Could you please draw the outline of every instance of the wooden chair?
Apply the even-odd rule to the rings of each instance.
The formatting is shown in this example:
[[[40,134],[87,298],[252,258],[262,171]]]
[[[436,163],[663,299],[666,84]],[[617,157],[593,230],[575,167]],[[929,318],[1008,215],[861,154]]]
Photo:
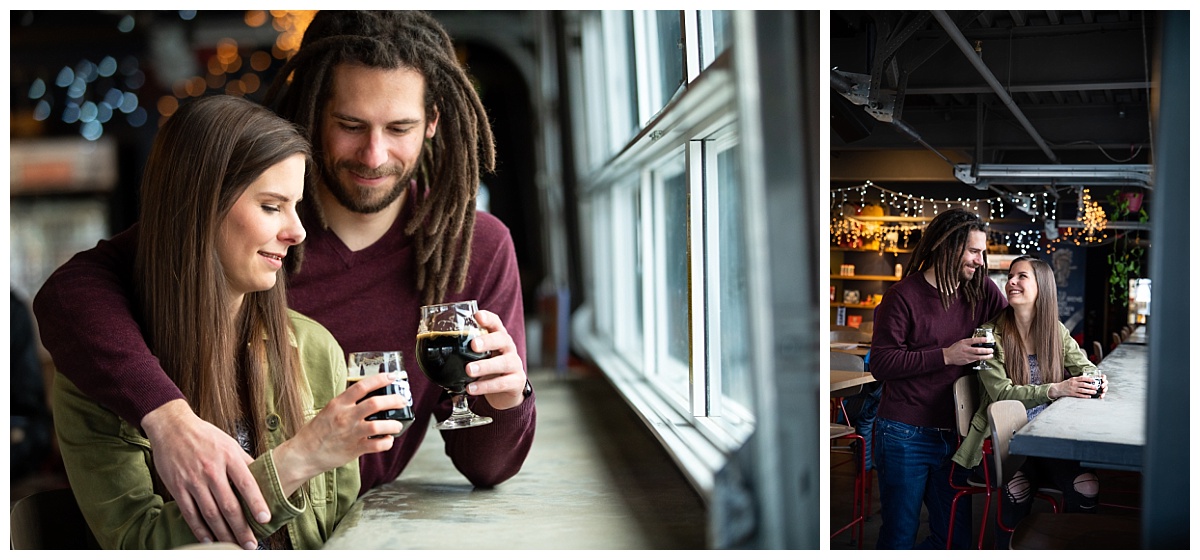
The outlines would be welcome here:
[[[79,509],[72,491],[68,487],[42,491],[22,498],[13,505],[10,514],[10,545],[13,550],[71,550],[100,549],[99,545]]]
[[[1110,351],[1115,349],[1121,344],[1122,340],[1119,333],[1113,332],[1111,335],[1111,344]]]
[[[1025,406],[1018,400],[1004,400],[991,403],[987,410],[992,436],[993,477],[994,488],[1000,491],[1008,484],[1024,462],[1026,456],[1010,454],[1008,447],[1014,434],[1028,422]],[[1047,500],[1055,513],[1059,512],[1059,503],[1055,496],[1061,497],[1061,492],[1055,488],[1037,488],[1035,497]],[[1014,529],[1004,525],[1002,511],[1004,499],[998,495],[996,517],[998,529],[1011,533]]]
[[[950,486],[956,490],[952,503],[946,541],[949,550],[953,541],[954,522],[959,500],[966,495],[985,494],[985,503],[983,509],[983,518],[980,523],[977,548],[983,550],[983,544],[992,493],[990,460],[992,452],[989,439],[984,441],[983,467],[985,479],[982,484],[969,480],[966,486],[956,483],[954,475],[958,465],[951,463]],[[953,392],[958,440],[960,446],[970,429],[970,424],[979,404],[979,384],[977,376],[967,375],[957,379],[953,386]]]
[[[1099,364],[1103,358],[1103,349],[1101,343],[1098,341],[1093,341],[1093,364]]]

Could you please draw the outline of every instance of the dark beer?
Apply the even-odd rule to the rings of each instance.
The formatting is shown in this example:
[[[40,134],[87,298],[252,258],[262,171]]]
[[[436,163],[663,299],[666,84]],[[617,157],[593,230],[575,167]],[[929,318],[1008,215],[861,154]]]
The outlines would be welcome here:
[[[1102,391],[1103,381],[1100,373],[1101,372],[1097,371],[1090,374],[1093,382],[1094,388],[1097,391],[1089,398],[1100,398]]]
[[[986,337],[986,342],[982,343],[972,344],[973,347],[980,348],[987,348],[995,350],[995,340],[992,333],[992,330],[984,327],[979,327],[974,330],[973,337],[976,338]],[[978,360],[972,368],[975,370],[981,370],[985,369],[985,360]]]
[[[415,417],[412,411],[412,397],[407,385],[407,377],[401,373],[401,379],[395,381],[382,388],[371,392],[358,402],[360,403],[368,398],[389,395],[402,395],[409,405],[404,408],[379,411],[368,416],[366,420],[395,420],[403,422],[405,427],[413,421]],[[361,376],[347,377],[347,388],[366,378]]]
[[[465,393],[465,387],[474,379],[467,375],[465,367],[468,363],[490,357],[490,352],[479,353],[470,349],[470,342],[487,331],[480,331],[432,332],[420,333],[417,338],[417,362],[421,369],[430,380],[452,393]]]
[[[996,342],[985,342],[977,344],[972,344],[971,343],[972,347],[981,348],[989,348],[993,351],[996,351]],[[979,369],[983,369],[984,361],[980,359],[973,368]]]

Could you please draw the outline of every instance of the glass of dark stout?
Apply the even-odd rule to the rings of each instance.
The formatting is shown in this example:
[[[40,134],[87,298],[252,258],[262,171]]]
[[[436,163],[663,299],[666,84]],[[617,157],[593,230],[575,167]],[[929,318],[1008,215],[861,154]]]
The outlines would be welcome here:
[[[995,341],[992,329],[979,327],[974,330],[973,337],[976,338],[985,338],[988,340],[984,343],[973,344],[974,347],[979,347],[995,349]],[[981,370],[986,368],[984,360],[980,360],[975,363],[972,369],[977,370]]]
[[[491,357],[489,352],[476,352],[471,349],[471,341],[487,332],[476,324],[474,316],[479,310],[476,300],[459,302],[435,304],[422,307],[416,347],[418,366],[430,380],[450,393],[453,405],[453,412],[449,418],[435,427],[440,430],[450,430],[484,425],[492,422],[492,418],[477,415],[468,408],[466,387],[473,379],[466,374],[467,363]]]
[[[371,392],[364,399],[379,396],[398,394],[405,398],[407,404],[405,408],[380,411],[367,416],[366,420],[397,420],[403,424],[401,432],[393,435],[398,436],[413,422],[415,417],[412,410],[413,400],[408,381],[408,376],[403,366],[402,351],[364,351],[349,353],[347,364],[347,387],[362,380],[368,376],[396,372],[399,378],[383,388]]]

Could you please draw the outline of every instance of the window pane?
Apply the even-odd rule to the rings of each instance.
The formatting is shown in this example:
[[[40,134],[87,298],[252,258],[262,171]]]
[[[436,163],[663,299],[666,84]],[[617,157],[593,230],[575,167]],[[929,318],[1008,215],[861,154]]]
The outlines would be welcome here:
[[[627,105],[626,110],[614,121],[622,124],[625,135],[615,135],[614,152],[635,136],[639,129],[637,77],[636,42],[633,23],[634,15],[633,11],[627,11],[625,17],[625,26],[622,31],[625,47],[624,51],[623,80]]]
[[[749,363],[747,269],[744,246],[744,224],[739,184],[740,163],[735,146],[719,152],[717,157],[718,175],[717,179],[719,232],[718,237],[720,260],[719,266],[720,282],[719,302],[721,313],[721,345],[719,349],[721,369],[721,391],[724,396],[747,408],[752,403],[750,392],[750,377],[747,367]]]
[[[676,174],[665,176],[662,182],[662,226],[664,230],[664,255],[666,279],[666,304],[665,331],[667,355],[680,362],[689,363],[688,322],[688,182],[681,168]]]
[[[732,27],[731,16],[731,12],[726,10],[715,10],[712,12],[713,20],[713,39],[715,56],[718,56],[726,50],[731,44],[731,33]]]
[[[631,244],[627,253],[632,260],[633,277],[631,279],[632,295],[630,308],[632,312],[632,326],[631,333],[638,358],[637,365],[640,370],[643,363],[641,359],[643,351],[644,327],[644,264],[642,230],[643,212],[640,192],[636,189],[629,189],[633,210],[632,219],[629,225]]]
[[[612,225],[611,202],[611,192],[600,193],[594,201],[585,201],[580,206],[589,212],[583,215],[591,218],[590,222],[580,232],[584,244],[593,248],[593,258],[589,265],[586,279],[589,292],[595,294],[596,301],[614,301],[611,273],[611,238],[595,236],[593,232],[611,230]],[[611,306],[596,306],[594,310],[595,332],[612,337],[613,314]]]
[[[600,270],[610,270],[617,275],[616,300],[614,323],[617,346],[636,370],[643,371],[643,268],[641,227],[642,215],[640,193],[636,187],[616,188],[616,204],[611,232],[616,250],[609,263],[600,263]]]
[[[682,47],[682,34],[680,16],[680,11],[657,11],[656,16],[659,63],[659,82],[661,89],[661,99],[660,108],[666,104],[672,97],[684,80],[683,65],[684,51]]]

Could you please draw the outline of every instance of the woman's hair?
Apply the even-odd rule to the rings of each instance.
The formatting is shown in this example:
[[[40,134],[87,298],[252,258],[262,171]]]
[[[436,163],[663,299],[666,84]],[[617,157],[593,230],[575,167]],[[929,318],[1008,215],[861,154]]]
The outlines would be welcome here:
[[[923,232],[911,256],[907,274],[923,273],[932,267],[943,307],[948,310],[955,294],[953,286],[959,282],[962,256],[967,246],[970,232],[977,231],[987,233],[987,226],[976,214],[958,208],[945,211],[935,216]],[[976,303],[982,300],[985,290],[985,283],[990,281],[985,273],[976,272],[971,281],[962,283],[958,292],[963,295],[973,312]]]
[[[259,428],[265,425],[268,377],[274,389],[273,398],[285,438],[294,434],[305,419],[300,397],[307,388],[291,338],[282,272],[272,289],[246,294],[236,317],[231,314],[232,300],[217,252],[220,225],[243,192],[269,168],[299,153],[311,162],[309,143],[293,125],[262,106],[244,99],[220,95],[187,102],[158,130],[142,179],[139,241],[135,265],[136,281],[146,338],[168,376],[175,382],[199,417],[236,436],[239,423],[248,428],[255,456],[267,450],[266,436]]]
[[[1001,311],[997,320],[997,327],[1004,332],[1002,346],[1006,359],[1005,368],[1009,377],[1015,385],[1027,385],[1031,382],[1028,355],[1036,355],[1041,375],[1041,383],[1055,383],[1064,380],[1062,354],[1063,350],[1059,330],[1057,291],[1054,274],[1049,264],[1032,256],[1024,255],[1013,260],[1009,268],[1023,262],[1031,265],[1038,292],[1033,309],[1033,317],[1028,333],[1028,340],[1023,339],[1016,325],[1014,309],[1010,306]]]
[[[419,182],[412,219],[405,227],[405,234],[416,236],[416,286],[427,305],[441,301],[453,282],[453,290],[463,290],[468,270],[480,168],[490,172],[494,167],[494,141],[485,110],[464,68],[459,63],[451,39],[439,23],[426,13],[403,11],[319,11],[309,25],[298,53],[283,67],[266,95],[266,104],[307,131],[318,155],[324,148],[320,136],[322,107],[330,100],[335,68],[340,64],[359,64],[383,70],[410,69],[419,72],[425,79],[425,114],[427,121],[439,118],[437,133],[426,145],[420,160]],[[324,216],[314,192],[308,192],[309,210],[304,216],[306,223],[319,223],[325,228]]]

